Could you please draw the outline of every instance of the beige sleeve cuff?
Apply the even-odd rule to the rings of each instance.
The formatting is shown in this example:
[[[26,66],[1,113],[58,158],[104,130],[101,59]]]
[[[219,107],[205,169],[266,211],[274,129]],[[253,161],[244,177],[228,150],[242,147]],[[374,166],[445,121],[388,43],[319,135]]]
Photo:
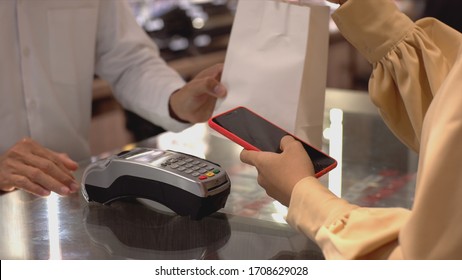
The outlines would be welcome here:
[[[298,182],[295,186],[292,193],[288,214],[286,220],[290,225],[314,240],[315,235],[322,226],[330,225],[333,222],[353,209],[358,208],[358,206],[353,205],[344,200],[337,197],[331,192],[314,177],[306,177]]]
[[[332,16],[340,31],[349,42],[357,48],[360,53],[364,56],[372,63],[376,62],[386,55],[389,50],[406,36],[415,26],[412,20],[400,11],[394,2],[389,0],[349,0],[338,9]]]

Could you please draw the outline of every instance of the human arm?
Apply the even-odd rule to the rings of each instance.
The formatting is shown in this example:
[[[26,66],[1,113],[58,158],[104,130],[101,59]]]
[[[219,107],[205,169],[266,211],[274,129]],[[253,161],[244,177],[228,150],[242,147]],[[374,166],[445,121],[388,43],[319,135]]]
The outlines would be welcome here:
[[[335,197],[313,177],[307,177],[298,182],[292,190],[287,221],[319,244],[327,258],[378,258],[383,259],[406,258],[417,259],[426,258],[435,259],[460,258],[462,250],[460,221],[462,217],[460,203],[462,179],[457,168],[462,155],[459,142],[462,136],[460,105],[462,101],[459,93],[462,86],[460,81],[461,69],[460,61],[461,37],[459,33],[432,19],[421,20],[415,24],[397,10],[391,0],[349,0],[332,15],[343,34],[374,66],[369,88],[371,97],[391,130],[407,145],[420,153],[415,203],[412,211],[398,208],[359,208]]]
[[[459,34],[434,20],[426,19],[413,23],[409,18],[399,11],[393,1],[388,0],[370,1],[362,1],[352,0],[347,2],[333,14],[333,18],[343,35],[373,66],[373,74],[370,79],[369,86],[369,91],[371,99],[378,108],[385,122],[403,143],[416,152],[419,148],[423,121],[426,112],[434,96],[440,87],[451,68],[457,54],[458,44],[448,44],[449,40],[457,39]]]
[[[326,257],[330,259],[345,258],[396,258],[400,256],[396,248],[396,242],[400,228],[407,216],[407,210],[397,208],[393,209],[381,209],[361,208],[337,197],[315,178],[312,162],[300,143],[290,136],[285,136],[281,141],[281,153],[242,150],[240,161],[255,166],[258,172],[258,183],[266,190],[267,194],[285,205],[289,206],[288,223],[320,245]]]
[[[68,195],[77,191],[79,187],[72,174],[78,167],[77,163],[73,161],[65,154],[57,153],[43,147],[31,139],[26,138],[20,141],[0,156],[0,190],[5,192],[14,190],[15,188],[24,190],[39,196],[47,196],[51,192],[55,192],[61,195]]]
[[[386,123],[399,138],[410,147],[419,152],[419,164],[416,183],[416,192],[411,214],[399,230],[399,242],[395,250],[401,251],[402,258],[411,259],[462,259],[462,228],[459,222],[462,218],[462,209],[460,201],[462,194],[462,178],[458,167],[462,153],[459,142],[462,137],[461,112],[462,96],[460,95],[462,70],[461,60],[462,36],[459,32],[434,19],[428,18],[413,23],[396,9],[393,4],[385,0],[369,1],[348,0],[333,16],[340,30],[345,36],[373,65],[373,72],[369,84],[370,97],[379,109]],[[368,10],[367,17],[361,10],[360,6]]]
[[[160,55],[158,48],[135,21],[126,1],[100,1],[98,21],[96,73],[111,84],[115,97],[125,108],[136,113],[145,119],[168,130],[179,131],[198,121],[205,121],[205,112],[210,113],[213,109],[216,99],[224,96],[227,92],[221,87],[215,87],[219,84],[219,77],[221,73],[221,65],[215,65],[203,71],[188,83],[175,71],[167,65]]]

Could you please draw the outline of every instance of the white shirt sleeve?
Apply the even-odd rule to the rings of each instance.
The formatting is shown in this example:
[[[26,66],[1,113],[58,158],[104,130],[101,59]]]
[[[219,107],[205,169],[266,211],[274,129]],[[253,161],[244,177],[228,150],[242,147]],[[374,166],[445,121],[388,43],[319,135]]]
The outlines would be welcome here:
[[[99,10],[96,49],[96,73],[111,84],[115,96],[125,108],[162,127],[167,130],[179,131],[190,126],[170,118],[168,107],[170,95],[176,90],[181,88],[185,83],[179,74],[170,68],[160,56],[158,48],[136,22],[126,1],[101,1]]]

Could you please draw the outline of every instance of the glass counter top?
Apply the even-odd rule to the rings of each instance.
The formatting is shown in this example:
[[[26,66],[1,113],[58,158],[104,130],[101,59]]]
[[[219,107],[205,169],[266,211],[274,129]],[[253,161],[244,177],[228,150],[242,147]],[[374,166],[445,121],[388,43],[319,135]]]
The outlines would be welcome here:
[[[240,162],[239,155],[242,148],[214,132],[204,124],[199,124],[179,133],[167,133],[93,158],[81,163],[75,178],[80,178],[83,170],[92,160],[138,146],[169,149],[187,153],[218,163],[226,170],[232,183],[230,195],[224,208],[218,212],[197,221],[153,208],[135,199],[114,202],[109,206],[86,202],[80,192],[64,198],[54,194],[46,198],[40,198],[22,191],[0,194],[0,212],[2,219],[0,226],[0,260],[13,259],[323,259],[323,255],[313,242],[287,225],[284,219],[288,209],[266,195],[265,191],[257,185],[255,169]],[[322,149],[339,161],[338,167],[320,180],[335,193],[352,202],[366,206],[395,206],[411,208],[414,190],[417,156],[403,145],[388,131],[366,93],[328,89],[326,99],[324,137]]]

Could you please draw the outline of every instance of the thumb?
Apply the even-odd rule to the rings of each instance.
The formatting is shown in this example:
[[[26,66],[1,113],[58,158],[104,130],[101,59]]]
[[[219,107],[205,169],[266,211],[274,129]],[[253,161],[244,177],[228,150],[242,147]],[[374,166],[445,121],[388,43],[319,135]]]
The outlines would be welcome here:
[[[203,70],[196,75],[195,78],[199,78],[209,77],[215,79],[219,81],[221,79],[221,75],[223,70],[224,65],[223,63],[220,63],[216,64]]]
[[[281,150],[284,151],[292,142],[296,141],[292,136],[288,135],[284,136],[281,140],[280,145]]]
[[[207,78],[192,80],[189,85],[191,87],[189,88],[193,95],[199,96],[205,93],[216,98],[222,98],[226,96],[227,94],[227,89],[218,80],[208,77]]]
[[[240,154],[240,160],[244,163],[254,166],[256,166],[257,154],[258,156],[259,151],[257,151],[247,150],[243,149]]]

